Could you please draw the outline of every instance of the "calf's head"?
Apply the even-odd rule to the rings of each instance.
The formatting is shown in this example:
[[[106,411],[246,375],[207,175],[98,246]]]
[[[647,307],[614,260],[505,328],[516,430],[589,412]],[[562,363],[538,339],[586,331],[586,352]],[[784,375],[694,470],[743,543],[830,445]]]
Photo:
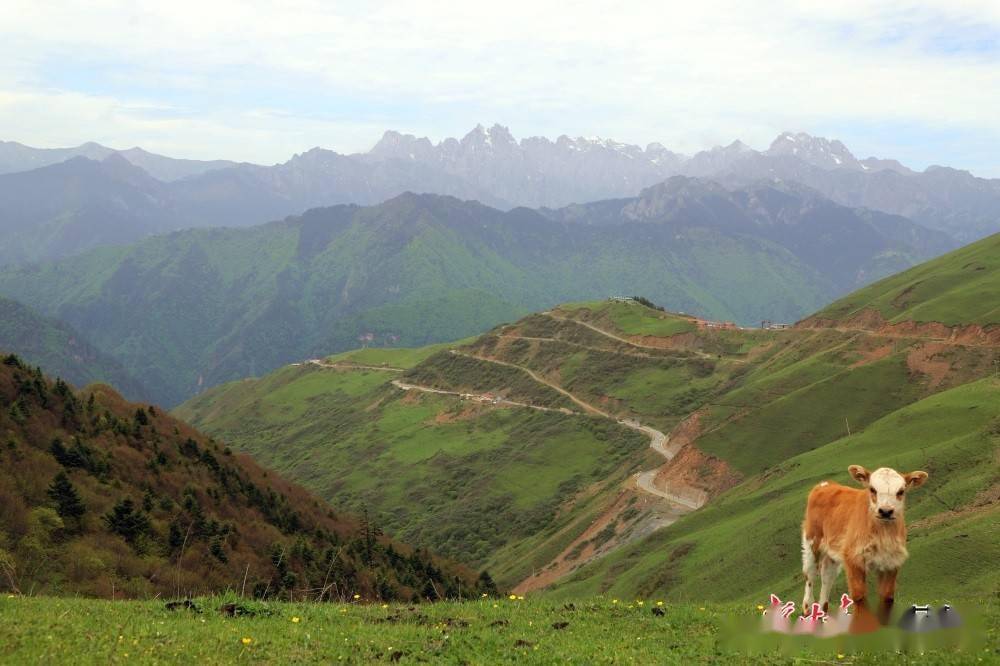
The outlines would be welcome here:
[[[871,472],[859,465],[850,465],[849,470],[850,475],[867,489],[869,498],[869,511],[874,518],[885,521],[890,521],[903,518],[906,492],[923,484],[928,476],[927,472],[919,471],[902,474],[890,468],[883,467]]]

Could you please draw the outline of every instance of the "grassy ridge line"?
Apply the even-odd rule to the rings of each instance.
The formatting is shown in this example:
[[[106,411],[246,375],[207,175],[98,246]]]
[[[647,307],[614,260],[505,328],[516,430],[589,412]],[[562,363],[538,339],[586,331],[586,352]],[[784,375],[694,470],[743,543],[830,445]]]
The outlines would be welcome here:
[[[361,365],[382,365],[409,369],[414,367],[436,353],[448,349],[471,342],[476,337],[470,337],[455,341],[413,348],[371,348],[357,349],[326,357],[322,359],[328,363],[353,363]]]
[[[893,641],[882,637],[880,647],[870,647],[861,639],[803,640],[799,649],[783,653],[771,647],[750,655],[726,646],[722,629],[736,617],[751,621],[760,613],[753,604],[658,604],[653,600],[593,598],[565,606],[540,599],[449,602],[413,606],[297,603],[244,604],[253,616],[226,617],[214,609],[237,600],[226,597],[196,599],[202,612],[166,610],[162,601],[113,602],[39,597],[0,599],[0,625],[5,639],[0,644],[0,663],[229,663],[247,661],[258,663],[367,663],[374,662],[423,663],[659,663],[798,664],[804,662],[864,664],[911,664],[915,655],[885,647]],[[995,628],[985,635],[985,642],[960,650],[939,647],[920,651],[921,664],[965,664],[995,654],[997,639]],[[984,625],[996,627],[1000,621],[995,605],[984,609],[962,603],[957,608],[985,611]],[[912,647],[914,637],[891,630],[883,632]]]
[[[987,238],[877,282],[834,302],[813,315],[810,319],[844,321],[869,309],[877,310],[890,324],[908,320],[923,323],[937,322],[950,326],[968,324],[991,325],[1000,324],[1000,233]]]

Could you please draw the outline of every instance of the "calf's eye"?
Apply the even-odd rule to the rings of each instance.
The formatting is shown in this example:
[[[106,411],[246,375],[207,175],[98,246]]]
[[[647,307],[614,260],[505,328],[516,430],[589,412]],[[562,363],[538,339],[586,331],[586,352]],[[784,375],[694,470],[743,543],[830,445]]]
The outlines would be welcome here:
[[[873,488],[869,488],[870,492],[873,497],[876,495],[876,490]]]
[[[899,499],[903,498],[904,492],[903,490],[899,490],[896,494],[896,497]]]

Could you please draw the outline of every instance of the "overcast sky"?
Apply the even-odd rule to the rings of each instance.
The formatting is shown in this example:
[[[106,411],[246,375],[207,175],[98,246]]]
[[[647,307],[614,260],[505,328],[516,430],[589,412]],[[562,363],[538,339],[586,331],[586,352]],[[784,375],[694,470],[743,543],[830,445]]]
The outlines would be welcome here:
[[[477,123],[507,125],[515,136],[599,136],[644,145],[653,141],[687,153],[738,139],[762,149],[783,129],[842,139],[859,156],[891,156],[919,169],[934,163],[969,169],[979,175],[1000,177],[1000,0],[762,1],[548,2],[544,0],[492,2],[364,1],[50,2],[3,0],[0,16],[0,138],[50,148],[91,140],[122,149],[135,145],[177,157],[225,158],[273,164],[316,145],[344,152],[368,150],[387,128],[439,139],[463,135]]]

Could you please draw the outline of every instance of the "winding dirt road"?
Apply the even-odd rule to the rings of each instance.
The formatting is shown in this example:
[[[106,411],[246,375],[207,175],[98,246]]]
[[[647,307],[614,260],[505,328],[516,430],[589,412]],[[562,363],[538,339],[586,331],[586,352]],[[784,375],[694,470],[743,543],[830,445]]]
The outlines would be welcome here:
[[[591,324],[587,322],[554,314],[550,311],[539,313],[555,320],[574,323],[585,327],[595,332],[608,338],[637,348],[661,351],[665,351],[665,348],[642,344],[617,335],[611,332]],[[687,350],[682,350],[700,357],[708,359],[716,359],[719,355],[714,355],[698,350]],[[730,362],[745,363],[746,359],[741,359],[726,357]]]
[[[582,414],[565,408],[553,408],[535,405],[482,394],[466,393],[445,390],[419,385],[406,383],[399,380],[392,380],[391,384],[397,388],[407,391],[416,391],[428,393],[455,396],[467,399],[471,399],[486,403],[522,407],[540,411],[555,412],[572,415]]]
[[[644,434],[650,439],[650,447],[667,461],[671,461],[677,452],[668,448],[669,436],[661,431],[632,419],[620,419],[586,402],[559,386],[545,379],[530,369],[511,363],[451,349],[451,353],[482,361],[514,368],[523,371],[536,381],[555,390],[564,395],[589,413],[613,420],[618,424]],[[658,489],[654,483],[659,467],[635,474],[636,487],[642,491],[665,500],[682,508],[685,512],[699,508],[703,504],[670,492],[669,489]]]

